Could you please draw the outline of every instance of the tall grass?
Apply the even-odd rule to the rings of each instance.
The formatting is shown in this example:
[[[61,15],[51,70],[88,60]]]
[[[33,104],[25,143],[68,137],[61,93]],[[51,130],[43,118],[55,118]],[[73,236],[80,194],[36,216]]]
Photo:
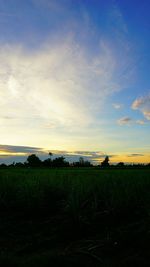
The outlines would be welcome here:
[[[100,170],[95,168],[79,169],[67,168],[65,169],[10,169],[0,170],[0,262],[0,266],[62,266],[62,262],[66,266],[105,266],[137,266],[137,262],[141,260],[141,266],[150,266],[145,264],[149,256],[150,226],[150,170]],[[116,254],[120,253],[121,257]]]
[[[150,170],[116,170],[78,169],[47,169],[41,170],[31,169],[15,170],[0,170],[0,210],[17,212],[23,210],[30,210],[39,212],[43,209],[46,212],[55,212],[59,208],[60,208],[69,213],[76,221],[85,217],[85,216],[91,219],[95,216],[103,212],[104,213],[116,215],[121,214],[133,213],[138,215],[141,212],[149,212],[150,204],[149,190],[150,188]]]

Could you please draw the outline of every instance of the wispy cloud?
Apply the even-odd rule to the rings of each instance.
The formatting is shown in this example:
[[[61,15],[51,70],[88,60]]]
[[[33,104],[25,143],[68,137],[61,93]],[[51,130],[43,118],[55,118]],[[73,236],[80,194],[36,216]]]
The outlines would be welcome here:
[[[141,126],[146,124],[145,120],[135,120],[129,117],[122,117],[124,118],[120,118],[117,122],[118,124],[122,126],[123,125],[132,125],[130,124],[135,125],[133,124],[141,125]]]
[[[123,104],[118,103],[114,103],[111,105],[115,108],[113,109],[121,109],[123,106]]]
[[[140,125],[145,125],[147,123],[143,120],[137,120],[136,123]]]
[[[132,104],[132,109],[135,110],[139,110],[141,113],[142,111],[142,113],[147,120],[150,120],[150,95],[142,97],[136,99]]]
[[[33,4],[38,7],[42,8],[46,8],[56,13],[58,12],[61,13],[67,9],[68,7],[69,9],[70,1],[68,0],[61,0],[61,4],[59,1],[53,0],[32,0]]]
[[[105,103],[109,102],[109,97],[118,92],[128,87],[130,80],[130,64],[131,60],[130,51],[126,49],[128,42],[124,36],[123,42],[119,43],[120,36],[113,38],[100,33],[98,29],[103,22],[96,22],[93,14],[90,9],[90,5],[78,2],[77,10],[73,8],[74,4],[69,0],[58,1],[38,0],[32,0],[31,8],[26,2],[25,7],[25,12],[26,16],[23,16],[23,22],[29,19],[28,14],[28,10],[33,11],[33,26],[32,31],[38,22],[42,21],[41,29],[45,28],[45,33],[44,38],[41,30],[37,26],[33,34],[37,35],[37,44],[31,48],[31,38],[23,38],[24,45],[8,44],[0,46],[0,59],[1,63],[0,78],[0,113],[1,139],[3,143],[21,144],[34,146],[50,147],[52,143],[54,148],[79,148],[84,141],[83,135],[90,137],[92,131],[94,132],[92,138],[94,139],[100,129],[103,120],[105,122]],[[119,9],[113,11],[112,19],[115,23],[114,32],[110,26],[108,30],[114,33],[118,29],[121,34],[126,35],[125,22]],[[110,21],[110,15],[105,13],[105,19]],[[114,108],[121,108],[117,102]],[[20,3],[18,14],[22,5]],[[40,13],[42,20],[38,19]],[[52,25],[50,30],[47,25]],[[21,36],[28,34],[23,32]],[[81,149],[87,146],[85,143]],[[30,19],[27,25],[30,26]],[[80,144],[77,143],[79,139]]]
[[[124,117],[122,118],[121,118],[116,122],[120,125],[130,125],[132,122],[132,118],[128,117]]]
[[[2,118],[14,117],[18,119],[17,124],[24,120],[26,121],[27,117],[31,120],[38,116],[47,125],[61,125],[66,127],[82,125],[83,127],[88,124],[94,119],[95,113],[101,110],[105,98],[113,93],[122,89],[121,81],[118,76],[119,66],[116,61],[112,50],[106,43],[102,42],[99,51],[96,56],[90,57],[85,51],[82,46],[77,43],[70,36],[57,43],[47,43],[42,49],[31,54],[21,47],[15,47],[6,46],[0,48],[1,67],[0,78],[0,92],[1,114]],[[19,111],[20,120],[17,115]]]
[[[126,22],[118,5],[116,4],[114,4],[112,9],[111,10],[111,16],[113,24],[112,25],[117,32],[119,34],[120,34],[124,35],[128,33],[128,28]]]

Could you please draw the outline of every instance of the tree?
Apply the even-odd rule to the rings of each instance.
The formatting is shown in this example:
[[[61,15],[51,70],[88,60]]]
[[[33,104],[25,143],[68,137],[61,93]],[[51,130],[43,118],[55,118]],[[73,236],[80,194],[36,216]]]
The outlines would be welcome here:
[[[52,162],[51,158],[47,158],[49,159],[45,159],[43,162],[43,166],[46,167],[52,167]]]
[[[104,160],[101,164],[102,167],[109,167],[109,157],[107,155]]]
[[[52,157],[53,155],[53,153],[51,152],[49,152],[49,156]]]
[[[80,157],[78,162],[73,162],[72,166],[73,165],[75,167],[91,167],[92,165],[89,161],[85,161],[83,157]]]
[[[8,166],[6,164],[2,163],[1,165],[0,163],[0,168],[7,168]]]
[[[43,166],[46,167],[52,167],[52,161],[51,156],[52,158],[53,154],[54,153],[50,152],[48,154],[50,157],[49,158],[44,160],[42,163]]]
[[[124,162],[119,162],[116,166],[120,168],[123,168],[125,166]]]
[[[84,166],[84,159],[85,158],[81,157],[79,159],[79,164],[80,166]]]
[[[41,160],[34,154],[32,154],[28,156],[27,160],[28,166],[33,167],[39,167],[41,164]]]
[[[55,167],[65,167],[69,166],[69,162],[65,161],[65,159],[62,155],[61,157],[55,158],[52,162],[52,166]]]
[[[15,165],[15,167],[21,168],[24,167],[24,164],[20,162],[17,162]]]

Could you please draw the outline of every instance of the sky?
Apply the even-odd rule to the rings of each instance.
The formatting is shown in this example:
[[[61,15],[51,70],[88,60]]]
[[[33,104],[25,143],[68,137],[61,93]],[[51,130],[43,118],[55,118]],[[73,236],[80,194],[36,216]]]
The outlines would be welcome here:
[[[144,0],[31,0],[0,0],[0,162],[24,161],[29,154],[34,153],[44,158],[48,156],[48,152],[52,151],[55,156],[62,155],[72,161],[82,156],[96,164],[100,163],[107,154],[113,164],[121,161],[133,163],[141,162],[146,163],[150,162],[150,80],[149,76],[150,70],[150,0]]]

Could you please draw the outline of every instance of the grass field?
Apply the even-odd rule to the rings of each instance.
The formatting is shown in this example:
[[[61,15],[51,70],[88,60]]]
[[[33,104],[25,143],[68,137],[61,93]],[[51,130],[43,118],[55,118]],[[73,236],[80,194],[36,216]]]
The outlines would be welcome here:
[[[0,169],[0,266],[72,266],[113,266],[150,266],[150,260],[149,256],[150,248],[150,169],[125,170],[114,169],[102,170],[95,168],[89,168],[43,169],[17,169]]]

